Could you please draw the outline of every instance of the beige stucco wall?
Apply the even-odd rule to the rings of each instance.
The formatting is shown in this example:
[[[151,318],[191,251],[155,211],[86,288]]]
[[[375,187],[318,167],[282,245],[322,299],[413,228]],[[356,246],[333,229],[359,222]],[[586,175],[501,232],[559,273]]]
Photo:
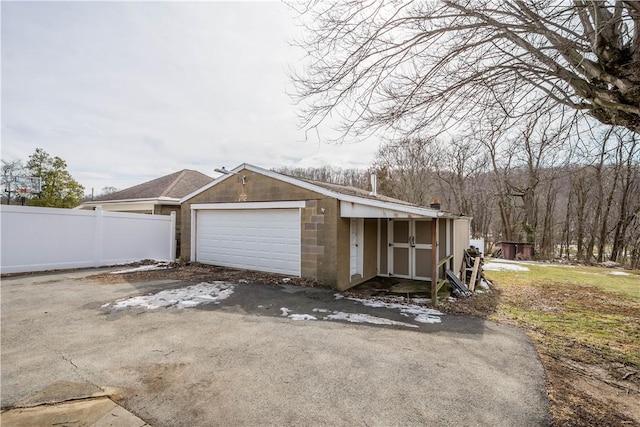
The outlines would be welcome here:
[[[378,258],[377,254],[378,236],[378,219],[364,219],[364,249],[363,254],[364,258],[363,267],[363,275],[366,281],[367,280],[377,275],[377,264]]]
[[[181,237],[181,260],[190,261],[191,243],[191,204],[212,203],[264,202],[277,201],[307,201],[301,212],[301,277],[314,279],[328,285],[339,287],[343,283],[342,272],[348,273],[349,228],[344,229],[344,219],[339,218],[339,200],[248,170],[240,170],[238,174],[230,177],[209,189],[193,197],[182,204]],[[338,262],[338,259],[344,260],[344,240],[346,236],[346,270],[344,270],[344,262]],[[246,175],[246,183],[242,184],[242,175]],[[343,237],[338,243],[338,234]]]
[[[388,243],[388,231],[387,229],[389,221],[385,218],[380,219],[380,244],[379,248],[380,254],[380,270],[379,274],[384,276],[388,276],[388,252],[389,248]]]
[[[340,290],[344,290],[377,276],[377,219],[364,219],[363,226],[363,272],[362,276],[356,277],[351,277],[350,272],[350,257],[351,245],[350,236],[351,218],[338,218],[337,249],[337,281],[335,286]]]

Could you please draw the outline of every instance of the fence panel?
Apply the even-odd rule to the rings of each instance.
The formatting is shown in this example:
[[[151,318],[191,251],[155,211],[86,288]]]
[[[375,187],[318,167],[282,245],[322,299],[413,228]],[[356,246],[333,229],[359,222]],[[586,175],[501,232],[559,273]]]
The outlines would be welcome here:
[[[0,273],[27,272],[70,268],[93,267],[131,262],[144,259],[169,260],[174,259],[175,243],[175,215],[168,216],[107,212],[99,210],[92,211],[0,205],[1,224]]]

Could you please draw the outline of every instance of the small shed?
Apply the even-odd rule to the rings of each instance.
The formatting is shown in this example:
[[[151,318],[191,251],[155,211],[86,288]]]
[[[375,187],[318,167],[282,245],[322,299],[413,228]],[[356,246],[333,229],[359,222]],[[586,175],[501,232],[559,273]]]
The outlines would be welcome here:
[[[510,260],[531,260],[533,255],[533,244],[525,242],[500,242],[499,244],[502,250],[502,258]]]

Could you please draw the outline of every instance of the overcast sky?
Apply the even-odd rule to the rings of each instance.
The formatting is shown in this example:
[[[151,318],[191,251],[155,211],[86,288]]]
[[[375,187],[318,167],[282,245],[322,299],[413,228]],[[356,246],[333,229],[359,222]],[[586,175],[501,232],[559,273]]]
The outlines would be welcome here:
[[[2,70],[2,160],[25,160],[38,147],[67,161],[69,171],[89,194],[93,187],[97,195],[104,186],[124,188],[186,168],[213,175],[213,168],[225,166],[229,169],[246,162],[267,168],[278,166],[314,166],[367,167],[371,162],[380,142],[375,138],[362,143],[336,147],[313,140],[305,142],[304,132],[298,129],[297,110],[285,91],[291,87],[287,74],[288,66],[295,66],[304,54],[288,44],[298,31],[292,11],[279,2],[1,2]]]

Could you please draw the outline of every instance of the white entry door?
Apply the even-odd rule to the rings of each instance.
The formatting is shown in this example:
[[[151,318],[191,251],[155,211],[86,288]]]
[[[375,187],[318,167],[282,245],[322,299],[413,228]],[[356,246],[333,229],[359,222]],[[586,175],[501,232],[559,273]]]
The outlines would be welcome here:
[[[299,276],[301,269],[301,248],[300,215],[299,209],[240,209],[238,210],[198,210],[196,216],[196,246],[195,255],[196,261],[207,264],[278,273]]]
[[[364,220],[361,218],[351,218],[350,231],[350,277],[358,275],[362,276],[363,272],[363,230]]]

